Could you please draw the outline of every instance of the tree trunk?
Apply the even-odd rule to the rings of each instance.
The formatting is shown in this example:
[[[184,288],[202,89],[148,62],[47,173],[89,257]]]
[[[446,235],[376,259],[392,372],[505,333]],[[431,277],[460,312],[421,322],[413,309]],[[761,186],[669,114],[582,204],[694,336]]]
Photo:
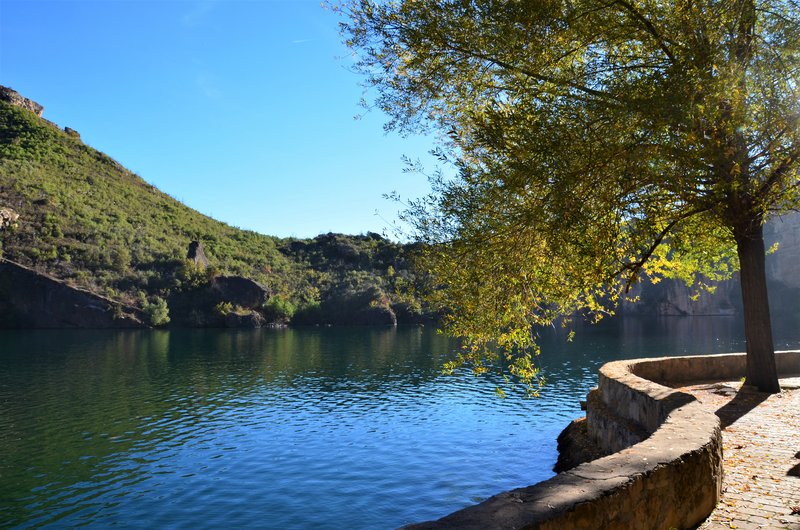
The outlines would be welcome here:
[[[777,374],[768,302],[765,263],[765,249],[763,237],[763,227],[758,222],[756,227],[749,227],[746,231],[736,234],[737,251],[740,263],[740,269],[747,355],[746,370],[746,383],[754,386],[763,392],[776,393],[781,392]]]

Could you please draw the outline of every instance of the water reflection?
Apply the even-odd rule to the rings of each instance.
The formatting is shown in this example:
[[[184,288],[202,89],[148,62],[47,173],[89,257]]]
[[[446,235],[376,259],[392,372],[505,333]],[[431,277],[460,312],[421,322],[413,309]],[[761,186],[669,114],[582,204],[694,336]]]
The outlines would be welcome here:
[[[547,478],[555,458],[555,437],[567,421],[581,414],[577,403],[596,382],[596,369],[605,361],[626,357],[744,350],[739,322],[736,318],[673,319],[625,319],[579,329],[575,341],[568,343],[562,330],[543,330],[541,363],[549,382],[539,400],[494,398],[495,382],[464,373],[443,378],[439,368],[455,345],[428,328],[347,329],[0,332],[0,526],[81,525],[100,527],[116,524],[165,527],[218,525],[281,528],[383,528],[434,518],[499,491]],[[776,329],[781,348],[800,345],[797,322]]]
[[[0,505],[3,524],[34,523],[95,516],[88,497],[97,498],[113,492],[117,496],[144,479],[152,463],[170,459],[178,448],[214,437],[213,429],[230,428],[233,422],[245,426],[265,406],[282,412],[267,419],[279,429],[300,414],[360,413],[354,403],[361,401],[363,409],[381,393],[402,394],[405,387],[417,387],[436,378],[442,358],[429,352],[447,353],[450,348],[446,340],[421,328],[405,330],[259,330],[237,331],[208,330],[178,331],[64,331],[4,332],[0,397],[4,406],[0,410]]]

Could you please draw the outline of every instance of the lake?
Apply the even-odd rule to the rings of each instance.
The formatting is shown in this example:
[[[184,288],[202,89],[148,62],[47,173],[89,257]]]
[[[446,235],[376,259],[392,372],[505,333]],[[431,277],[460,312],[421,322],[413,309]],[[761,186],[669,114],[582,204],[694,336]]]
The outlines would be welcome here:
[[[507,489],[528,485],[552,476],[558,432],[582,413],[578,403],[597,382],[596,368],[610,360],[635,357],[744,351],[740,319],[727,317],[627,319],[579,329],[574,342],[566,342],[564,332],[543,332],[541,365],[549,382],[539,399],[527,399],[512,393],[505,400],[495,397],[496,379],[463,373],[445,377],[439,370],[456,345],[427,327],[388,329],[358,328],[329,329],[118,331],[80,330],[0,331],[0,527],[78,526],[152,528],[239,527],[286,529],[325,528],[376,529],[436,518]],[[800,348],[798,321],[776,325],[776,348]]]

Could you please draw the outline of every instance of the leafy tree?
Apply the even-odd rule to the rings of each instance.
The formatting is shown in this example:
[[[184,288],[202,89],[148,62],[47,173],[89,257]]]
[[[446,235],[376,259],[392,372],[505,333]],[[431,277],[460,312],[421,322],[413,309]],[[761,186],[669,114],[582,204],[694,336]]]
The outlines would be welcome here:
[[[608,312],[643,272],[652,278],[677,277],[700,286],[740,269],[747,345],[747,381],[764,391],[779,392],[767,299],[762,228],[768,217],[798,207],[800,9],[794,0],[402,0],[391,1],[353,0],[340,7],[347,17],[341,26],[350,46],[360,54],[357,64],[374,96],[374,105],[391,115],[387,127],[412,132],[432,128],[440,133],[441,145],[435,153],[458,168],[456,176],[433,175],[434,193],[412,204],[408,213],[420,241],[431,244],[427,262],[437,286],[434,295],[450,306],[449,331],[466,337],[471,346],[461,360],[480,363],[491,345],[499,345],[512,362],[510,371],[535,384],[537,373],[531,359],[534,326],[584,311],[596,319]]]

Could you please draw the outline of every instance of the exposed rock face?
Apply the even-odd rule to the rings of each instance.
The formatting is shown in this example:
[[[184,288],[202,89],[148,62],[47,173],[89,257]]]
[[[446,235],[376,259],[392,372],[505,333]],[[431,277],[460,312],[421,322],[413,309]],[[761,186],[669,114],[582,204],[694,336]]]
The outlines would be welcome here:
[[[372,305],[357,312],[351,316],[351,320],[340,323],[347,324],[378,326],[397,326],[397,319],[396,315],[388,305]]]
[[[768,249],[773,243],[778,243],[779,247],[775,253],[767,256],[767,275],[770,280],[781,283],[792,289],[800,289],[800,213],[790,213],[774,220],[765,226],[765,242]]]
[[[335,294],[323,302],[321,306],[322,315],[319,323],[338,325],[364,325],[397,326],[397,317],[391,306],[388,298],[382,290],[374,285],[355,292],[341,292]]]
[[[253,328],[265,326],[266,322],[259,312],[267,298],[265,289],[252,280],[237,276],[220,276],[212,279],[209,283],[190,290],[173,293],[167,301],[170,308],[171,325],[179,327],[238,327]],[[230,305],[229,312],[219,311],[222,303]]]
[[[742,306],[740,288],[738,280],[734,279],[718,283],[713,293],[702,291],[697,293],[680,280],[663,280],[654,285],[646,278],[631,289],[629,295],[639,299],[635,302],[622,302],[622,312],[627,315],[650,315],[673,316],[700,315],[733,315],[741,312]]]
[[[211,284],[212,288],[219,296],[222,300],[244,308],[255,309],[259,308],[266,302],[268,295],[265,289],[256,282],[250,279],[238,276],[218,276],[213,279]]]
[[[41,105],[31,100],[20,95],[19,93],[12,89],[4,86],[0,86],[0,100],[5,101],[11,104],[28,110],[35,113],[36,115],[41,117],[43,112],[44,107]]]
[[[78,131],[69,127],[64,127],[64,130],[66,134],[77,139],[80,139],[80,135]]]
[[[717,283],[715,293],[701,292],[695,301],[690,298],[696,293],[679,280],[665,280],[653,285],[647,278],[633,287],[630,294],[639,298],[638,302],[622,302],[620,312],[625,315],[663,315],[667,316],[692,315],[727,315],[742,314],[741,289],[737,274],[730,280]],[[798,312],[797,300],[800,295],[800,214],[792,213],[772,220],[766,226],[764,232],[765,244],[768,248],[778,242],[778,250],[766,257],[767,279],[769,289],[770,305],[773,313]]]
[[[0,327],[29,328],[135,328],[147,327],[143,324],[143,316],[140,311],[132,307],[124,306],[104,297],[79,289],[71,287],[60,281],[8,260],[0,259]]]
[[[438,319],[435,313],[424,311],[420,305],[408,302],[400,302],[391,304],[391,309],[395,315],[397,322],[405,324],[422,324],[434,322]]]
[[[19,214],[18,214],[13,210],[9,208],[0,208],[0,231],[13,227],[19,218]]]
[[[225,326],[231,328],[259,328],[264,326],[266,322],[263,316],[253,310],[245,314],[241,314],[234,312],[228,313],[225,318]]]
[[[584,417],[572,421],[559,435],[557,439],[558,459],[552,471],[558,473],[571,469],[583,463],[592,461],[607,455],[609,451],[603,451],[591,438],[588,432],[587,425],[587,419]]]
[[[194,262],[195,266],[201,270],[205,270],[208,266],[209,262],[204,252],[204,249],[199,241],[192,241],[188,247],[187,258],[188,259]]]

